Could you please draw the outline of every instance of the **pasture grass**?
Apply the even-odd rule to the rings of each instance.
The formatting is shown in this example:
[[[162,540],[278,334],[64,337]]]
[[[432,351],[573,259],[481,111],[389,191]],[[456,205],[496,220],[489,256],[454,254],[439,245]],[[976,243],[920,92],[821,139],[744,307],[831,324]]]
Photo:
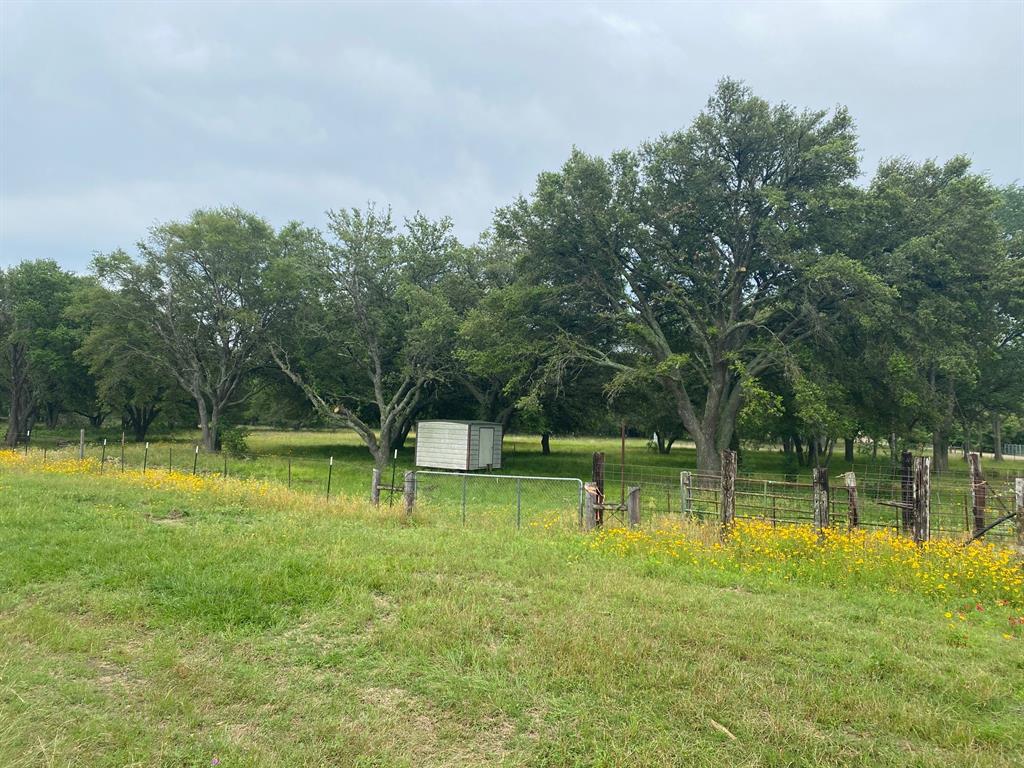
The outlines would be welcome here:
[[[292,457],[298,471],[307,466],[321,468],[333,456],[345,479],[349,468],[362,479],[372,465],[370,455],[356,434],[348,429],[283,430],[257,427],[251,430],[247,441],[252,457]],[[552,436],[550,455],[542,454],[539,435],[508,433],[503,438],[503,471],[508,473],[589,478],[593,451],[604,451],[608,464],[619,464],[621,443],[618,437],[596,436]],[[695,468],[696,452],[691,443],[677,442],[669,454],[660,454],[651,448],[645,438],[629,437],[626,441],[626,464],[668,472]],[[745,445],[740,454],[740,474],[781,478],[795,473],[802,482],[810,477],[810,468],[798,466],[777,448],[769,446]],[[167,434],[154,434],[151,439],[150,461],[153,466],[166,468],[170,448],[173,465],[180,469],[190,468],[199,433],[192,429]],[[858,444],[854,462],[845,462],[840,445],[829,461],[830,469],[838,474],[852,469],[873,474],[890,470],[890,462],[885,448],[880,446],[878,456],[873,458],[867,446]],[[65,429],[49,430],[38,427],[33,431],[32,446],[53,450],[59,442],[77,450],[78,431]],[[99,456],[102,439],[108,440],[108,455],[118,455],[121,434],[120,429],[87,430],[88,452]],[[998,462],[986,457],[983,461],[985,470],[1000,477],[1024,474],[1024,462],[1010,458]],[[415,438],[414,431],[398,454],[397,469],[413,469]],[[959,476],[967,473],[967,463],[956,451],[950,455],[950,475]],[[143,448],[129,439],[126,450],[129,461],[141,465]],[[211,470],[220,466],[221,456],[200,454],[200,463]]]
[[[405,765],[656,766],[1018,765],[1024,746],[1024,640],[1007,630],[1007,611],[976,611],[950,621],[958,607],[935,595],[736,569],[723,570],[685,561],[668,563],[646,551],[606,551],[590,536],[539,527],[451,526],[420,513],[410,523],[395,509],[372,510],[354,497],[325,500],[262,484],[56,471],[10,461],[0,471],[0,765],[183,766]]]
[[[245,457],[195,451],[197,433],[183,432],[149,444],[149,448],[128,441],[125,447],[125,466],[166,472],[169,467],[180,472],[252,478],[315,494],[328,495],[328,459],[334,457],[330,475],[330,493],[369,497],[372,459],[356,435],[348,430],[317,430],[293,431],[254,429],[249,437],[249,453]],[[678,479],[680,470],[695,470],[696,452],[682,443],[666,456],[649,449],[644,439],[630,438],[626,444],[626,468],[620,479],[618,440],[609,437],[555,437],[550,456],[541,453],[539,436],[505,435],[503,467],[494,474],[565,477],[590,480],[593,452],[605,451],[608,463],[606,486],[608,497],[616,501],[624,495],[619,487],[642,486],[643,519],[680,511],[682,502]],[[737,485],[739,515],[777,515],[781,521],[808,521],[811,516],[810,468],[794,468],[779,450],[747,448],[741,454],[740,476],[753,478]],[[834,480],[833,515],[844,517],[847,497],[838,475],[852,468],[858,473],[861,522],[874,526],[899,527],[900,510],[891,504],[899,498],[899,483],[885,457],[876,462],[862,449],[851,466],[834,454],[829,468]],[[938,535],[961,535],[970,528],[970,486],[955,460],[951,472],[933,478],[931,520]],[[1013,489],[1005,476],[1024,472],[1024,463],[986,461],[985,470],[994,481],[988,496],[990,520],[1008,512]],[[99,433],[90,436],[85,455],[98,462],[105,455],[110,472],[120,468],[120,436],[110,432],[105,450]],[[55,452],[56,433],[36,433],[29,452],[39,458],[45,446],[48,457],[77,457],[77,441]],[[382,479],[400,488],[404,471],[414,468],[415,434]],[[717,489],[698,488],[692,510],[713,519],[717,514]],[[515,515],[516,490],[499,482],[483,494]],[[453,486],[442,489],[449,506],[460,503],[461,491]],[[535,493],[567,495],[566,488],[534,486]],[[1005,524],[989,536],[1009,539],[1015,533]],[[768,488],[769,481],[797,481],[797,485]]]

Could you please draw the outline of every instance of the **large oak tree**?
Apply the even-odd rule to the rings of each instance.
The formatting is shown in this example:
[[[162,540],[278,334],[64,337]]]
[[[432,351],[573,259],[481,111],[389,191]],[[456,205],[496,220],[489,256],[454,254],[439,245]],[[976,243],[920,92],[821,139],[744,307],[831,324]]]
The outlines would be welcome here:
[[[706,107],[689,128],[606,160],[575,151],[560,172],[541,174],[532,199],[519,201],[499,215],[499,231],[523,248],[523,279],[560,292],[559,318],[568,322],[558,355],[576,356],[614,369],[620,378],[656,378],[672,399],[680,421],[696,444],[700,470],[718,471],[720,453],[732,440],[746,385],[790,359],[792,346],[827,330],[829,319],[841,310],[845,301],[876,286],[863,267],[835,247],[833,231],[857,169],[853,123],[844,109],[800,112],[787,105],[770,105],[738,82],[722,81]]]
[[[365,443],[378,468],[385,467],[393,447],[401,442],[427,395],[431,384],[451,375],[457,315],[450,302],[450,284],[461,250],[448,219],[432,221],[419,214],[406,222],[402,232],[393,224],[390,211],[370,207],[363,211],[355,209],[329,212],[328,237],[304,252],[304,258],[293,264],[297,279],[289,321],[273,339],[270,353],[285,374],[300,387],[323,420],[351,427]]]
[[[250,391],[243,385],[250,373],[266,361],[266,335],[286,308],[280,299],[292,273],[286,266],[288,249],[302,242],[298,225],[288,225],[279,237],[266,221],[238,207],[196,211],[188,220],[157,225],[140,245],[138,259],[121,251],[94,259],[94,269],[101,281],[118,295],[114,306],[125,325],[143,323],[145,344],[131,350],[185,390],[194,399],[204,449],[215,450],[219,448],[219,427],[225,410],[244,401]]]

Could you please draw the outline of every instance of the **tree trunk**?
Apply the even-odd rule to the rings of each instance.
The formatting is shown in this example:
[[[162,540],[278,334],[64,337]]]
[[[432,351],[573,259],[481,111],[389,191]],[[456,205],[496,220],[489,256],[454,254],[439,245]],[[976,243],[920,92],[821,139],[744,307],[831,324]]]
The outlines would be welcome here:
[[[728,448],[736,454],[738,466],[742,466],[744,457],[742,453],[741,448],[738,430],[734,428],[731,433],[731,436],[729,441]]]
[[[513,415],[515,411],[515,405],[513,404],[502,409],[498,416],[498,421],[501,425],[503,434],[508,432]]]
[[[660,432],[655,432],[655,440],[658,454],[664,454],[668,453],[665,441],[663,437]]]
[[[940,428],[933,433],[933,470],[936,472],[942,472],[947,471],[949,466],[948,453],[948,440],[944,431]]]
[[[793,449],[792,443],[792,439],[785,435],[782,439],[782,449],[784,454],[788,456],[792,453]]]
[[[794,446],[797,457],[798,466],[806,466],[802,441],[798,435],[794,435],[792,439],[793,439]]]
[[[878,446],[879,441],[877,437],[872,437],[872,461],[877,460]]]
[[[130,428],[133,434],[133,438],[135,442],[144,442],[149,429],[159,412],[159,409],[153,404],[140,406],[132,405],[126,406],[122,422]]]
[[[742,386],[731,370],[731,363],[724,358],[720,358],[713,367],[712,375],[700,415],[680,381],[670,379],[666,381],[676,401],[676,410],[683,427],[693,440],[697,450],[698,471],[710,475],[720,475],[722,467],[721,460],[721,451],[730,449],[736,430],[736,417],[742,402]]]
[[[699,439],[694,436],[697,449],[697,460],[698,472],[707,475],[720,475],[722,467],[721,462],[721,454],[716,448],[713,440],[705,438]]]
[[[846,437],[844,440],[844,460],[849,463],[853,463],[854,459],[854,448],[855,442],[853,437]]]
[[[131,426],[134,442],[139,443],[144,442],[148,431],[148,426],[142,421],[131,421]]]
[[[888,442],[890,458],[890,462],[894,465],[897,463],[897,450],[898,444],[896,432],[891,432],[888,437]]]
[[[807,461],[809,466],[814,467],[818,466],[818,442],[816,437],[811,437],[808,441],[808,450]]]
[[[382,484],[385,476],[385,471],[388,465],[391,453],[388,449],[383,438],[378,445],[369,449],[374,459],[374,466],[380,473],[382,480]]]
[[[404,449],[408,436],[415,423],[414,419],[410,418],[403,424],[401,428],[392,440],[391,448],[392,450],[399,449],[399,450]]]
[[[550,432],[543,432],[541,438],[541,443],[542,455],[550,455]]]
[[[5,437],[5,445],[12,447],[16,445],[21,435],[26,431],[29,412],[28,364],[27,350],[23,344],[12,344],[9,350],[11,367],[9,415],[7,430]]]
[[[201,396],[196,396],[196,401],[198,409],[199,421],[199,425],[201,433],[201,443],[205,450],[210,451],[215,451],[215,436],[213,430],[215,426],[211,422],[205,398]]]
[[[22,423],[22,415],[14,397],[12,400],[9,412],[7,429],[4,442],[7,447],[13,447],[18,443],[18,438],[22,431],[21,427]]]
[[[993,432],[994,458],[997,462],[1003,460],[1002,441],[1001,429],[1002,423],[1001,414],[993,414]]]

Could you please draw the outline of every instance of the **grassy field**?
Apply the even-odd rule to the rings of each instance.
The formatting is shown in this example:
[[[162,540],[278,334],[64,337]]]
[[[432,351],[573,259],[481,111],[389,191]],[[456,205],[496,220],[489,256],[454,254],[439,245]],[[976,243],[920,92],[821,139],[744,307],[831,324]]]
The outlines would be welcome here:
[[[315,494],[327,494],[328,458],[335,459],[330,473],[331,493],[368,497],[372,464],[368,452],[351,431],[281,431],[257,429],[251,433],[246,457],[195,452],[197,434],[186,432],[151,441],[148,451],[141,444],[126,443],[125,466],[165,472],[170,467],[181,471],[259,479]],[[794,468],[780,451],[747,449],[741,453],[740,475],[749,478],[737,484],[739,516],[776,516],[783,521],[805,521],[811,518],[810,468]],[[590,478],[593,451],[605,451],[608,460],[607,491],[611,500],[620,500],[619,442],[611,438],[554,438],[551,455],[542,455],[538,436],[508,435],[504,441],[504,462],[497,474]],[[620,473],[626,487],[640,486],[644,520],[681,510],[679,471],[695,469],[695,451],[683,445],[664,456],[649,449],[644,439],[627,440],[625,472]],[[839,475],[853,468],[858,476],[862,523],[873,526],[897,526],[901,512],[891,504],[900,497],[899,483],[886,456],[873,462],[869,452],[861,447],[852,465],[833,455],[829,469],[833,479],[833,515],[844,517],[848,499]],[[970,487],[964,468],[954,456],[951,471],[932,481],[932,527],[937,535],[961,535],[972,526],[968,514]],[[522,492],[498,481],[491,487],[477,480],[466,490],[470,507],[503,504],[515,519],[518,495],[535,513],[558,498],[562,503],[575,492],[563,486],[533,484]],[[1006,478],[1024,471],[1024,463],[987,461],[984,468],[991,482],[988,519],[996,519],[1012,507],[1012,488]],[[120,468],[120,434],[110,431],[88,435],[86,457],[98,461],[104,456],[111,471]],[[36,433],[30,451],[39,458],[45,448],[48,456],[77,456],[77,437],[68,433]],[[462,488],[436,480],[422,485],[423,490],[437,489],[437,497],[450,508],[460,505]],[[703,486],[691,510],[709,517],[717,516],[717,492]],[[415,435],[396,460],[393,473],[399,486],[404,471],[413,468]],[[1016,534],[1007,524],[991,532],[990,536],[1011,539]],[[66,446],[53,454],[59,440]],[[571,504],[563,503],[569,515]]]
[[[860,570],[846,541],[818,555],[814,537],[762,554],[764,540],[720,546],[711,532],[585,535],[540,527],[452,527],[425,514],[407,522],[397,510],[372,510],[353,498],[323,499],[257,483],[208,481],[188,475],[118,474],[11,460],[0,466],[0,766],[292,766],[296,765],[765,766],[1016,766],[1024,749],[1024,648],[1019,591],[1002,600],[992,548],[976,563],[951,554],[950,590],[920,589],[897,549],[885,557],[891,571]]]
[[[310,430],[298,431],[254,429],[248,438],[247,459],[228,457],[229,472],[243,476],[286,482],[290,457],[294,484],[312,490],[325,485],[327,459],[335,458],[332,487],[347,493],[368,493],[371,457],[354,432],[346,430]],[[593,451],[604,451],[610,466],[620,462],[620,441],[613,437],[553,437],[551,455],[542,455],[539,436],[509,434],[503,440],[503,473],[590,478]],[[649,469],[652,474],[671,473],[696,467],[696,451],[683,443],[664,456],[650,449],[645,439],[629,438],[626,443],[626,465]],[[198,432],[185,432],[153,436],[146,461],[151,468],[167,469],[169,463],[176,469],[191,472]],[[794,467],[779,450],[766,449],[744,449],[740,461],[740,475],[784,479],[787,475],[801,482],[809,481],[811,468]],[[891,466],[883,450],[875,460],[864,446],[859,446],[853,463],[844,462],[841,451],[830,459],[830,470],[836,475],[851,470],[873,475],[890,472]],[[105,453],[109,459],[120,459],[120,432],[113,429],[87,432],[87,455],[99,460],[104,438],[109,442]],[[32,450],[53,450],[60,442],[72,453],[77,451],[78,434],[65,430],[49,432],[37,429],[33,435]],[[1024,475],[1024,462],[1005,460],[998,462],[988,459],[983,464],[988,475],[999,477]],[[415,432],[400,452],[395,466],[398,475],[414,466]],[[200,453],[197,462],[198,471],[222,472],[224,455]],[[126,461],[129,466],[142,467],[144,446],[129,441],[126,445]],[[950,478],[966,477],[966,464],[956,455],[951,456]],[[616,480],[616,472],[609,472],[609,482]]]

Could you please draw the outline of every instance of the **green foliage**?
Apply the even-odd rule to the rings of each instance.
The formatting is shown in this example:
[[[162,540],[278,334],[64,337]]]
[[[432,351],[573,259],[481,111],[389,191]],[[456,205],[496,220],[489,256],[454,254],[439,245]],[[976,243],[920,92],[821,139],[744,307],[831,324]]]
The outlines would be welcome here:
[[[465,251],[454,237],[450,219],[431,221],[420,214],[407,221],[399,234],[388,211],[370,207],[364,211],[354,209],[329,212],[329,241],[314,235],[311,245],[293,265],[297,277],[289,301],[295,309],[273,337],[270,353],[283,372],[302,390],[322,418],[338,421],[356,430],[381,468],[423,405],[430,386],[451,376],[459,316],[455,308]]]
[[[200,424],[205,447],[218,448],[224,423],[322,424],[354,427],[381,467],[422,416],[487,419],[551,434],[630,429],[657,434],[660,449],[685,436],[695,441],[702,469],[715,470],[720,451],[746,438],[827,454],[836,439],[866,436],[913,443],[931,436],[940,468],[953,435],[970,443],[1024,412],[1018,372],[1024,367],[1024,189],[1016,183],[997,190],[961,156],[943,163],[885,160],[866,189],[857,186],[857,139],[847,110],[803,110],[762,99],[741,82],[723,79],[691,125],[602,158],[573,149],[560,169],[539,174],[532,194],[496,211],[493,229],[472,246],[457,241],[451,221],[416,215],[399,225],[384,208],[332,210],[324,232],[292,222],[277,230],[255,214],[235,208],[208,209],[152,228],[134,256],[118,250],[95,259],[92,279],[69,275],[50,262],[31,262],[0,272],[0,319],[9,443],[40,418],[52,427],[63,414],[77,413],[96,425],[115,412],[140,441],[159,417],[169,424]],[[190,397],[195,415],[180,414]]]
[[[560,330],[561,345],[546,344],[546,358],[553,367],[564,366],[565,353],[615,371],[649,368],[674,402],[685,429],[697,443],[703,468],[717,467],[718,451],[730,445],[746,382],[793,360],[794,346],[812,334],[821,334],[844,306],[884,292],[874,275],[838,250],[821,248],[836,239],[838,211],[850,195],[848,187],[857,170],[855,136],[846,110],[798,112],[786,104],[771,106],[740,83],[724,80],[690,128],[604,160],[575,151],[559,172],[541,174],[531,201],[521,200],[498,215],[499,234],[523,248],[522,282],[550,286],[553,321]]]
[[[9,412],[8,427],[8,444],[25,433],[37,417],[52,428],[62,413],[74,411],[90,416],[96,415],[96,394],[94,382],[75,357],[74,352],[81,343],[82,328],[69,313],[76,293],[88,280],[64,271],[53,260],[25,261],[1,273],[0,286],[0,328]]]
[[[93,267],[103,284],[117,295],[110,305],[117,321],[135,329],[139,344],[133,353],[146,359],[160,375],[172,379],[195,400],[206,449],[217,448],[219,422],[226,410],[244,401],[248,393],[244,382],[265,360],[267,335],[288,309],[284,299],[295,278],[291,265],[308,241],[304,228],[290,224],[278,236],[266,221],[237,207],[197,211],[185,222],[170,222],[154,227],[140,246],[137,260],[120,251],[96,258]]]
[[[248,439],[251,433],[249,429],[243,426],[233,425],[221,428],[221,445],[222,449],[227,451],[234,456],[241,456],[246,455],[249,451],[249,446]]]
[[[746,382],[744,401],[738,417],[738,425],[742,434],[751,437],[759,437],[771,434],[776,421],[784,414],[783,399],[781,395],[768,389],[757,379],[751,379]]]
[[[940,467],[944,462],[944,446],[956,412],[966,416],[977,401],[971,394],[982,379],[985,360],[999,343],[999,282],[1006,255],[995,216],[999,196],[984,177],[971,173],[969,160],[959,156],[942,165],[929,161],[919,165],[902,159],[883,162],[868,191],[861,243],[862,261],[897,294],[888,325],[879,329],[859,357],[863,372],[874,372],[866,389],[868,410],[875,414],[882,431],[906,434],[917,423],[935,432],[936,452]]]

